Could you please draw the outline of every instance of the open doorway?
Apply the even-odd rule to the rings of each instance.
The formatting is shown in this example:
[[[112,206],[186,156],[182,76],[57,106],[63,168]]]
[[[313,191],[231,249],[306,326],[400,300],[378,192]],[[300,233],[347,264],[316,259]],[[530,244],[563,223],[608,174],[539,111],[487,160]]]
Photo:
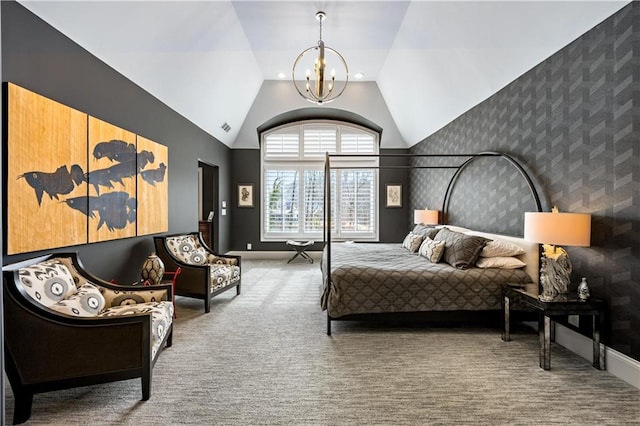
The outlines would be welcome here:
[[[219,190],[219,167],[198,160],[198,189],[199,219],[198,228],[202,234],[205,241],[216,253],[218,251],[219,239],[219,228],[218,224],[219,218],[218,204]]]

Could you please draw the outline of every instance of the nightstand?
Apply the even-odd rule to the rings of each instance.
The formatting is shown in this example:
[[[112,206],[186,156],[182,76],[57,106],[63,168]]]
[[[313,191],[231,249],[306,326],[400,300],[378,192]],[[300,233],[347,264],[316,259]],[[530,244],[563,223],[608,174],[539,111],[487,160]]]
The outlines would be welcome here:
[[[592,316],[593,332],[593,366],[601,371],[605,369],[605,348],[600,344],[602,327],[605,315],[606,306],[604,301],[591,298],[585,301],[581,301],[574,295],[547,302],[539,300],[537,295],[529,293],[520,285],[514,284],[507,284],[503,286],[504,312],[504,328],[502,336],[502,341],[510,341],[510,306],[512,302],[521,303],[538,311],[538,329],[540,345],[539,359],[541,369],[550,370],[550,344],[552,340],[552,330],[551,317],[571,315],[587,315]]]

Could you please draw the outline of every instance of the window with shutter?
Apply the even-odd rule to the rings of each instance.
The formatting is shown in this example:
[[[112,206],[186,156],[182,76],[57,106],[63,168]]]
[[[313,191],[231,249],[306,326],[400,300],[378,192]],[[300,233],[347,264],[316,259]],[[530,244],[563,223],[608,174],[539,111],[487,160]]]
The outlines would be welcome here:
[[[325,153],[350,154],[378,154],[378,135],[368,130],[342,123],[314,122],[304,122],[271,130],[262,135],[262,189],[261,193],[262,223],[262,239],[278,241],[289,239],[321,239],[324,226],[324,167]],[[331,227],[333,238],[342,239],[376,241],[378,233],[377,212],[378,173],[376,167],[378,162],[376,157],[355,158],[334,157],[331,164],[342,168],[331,170]]]

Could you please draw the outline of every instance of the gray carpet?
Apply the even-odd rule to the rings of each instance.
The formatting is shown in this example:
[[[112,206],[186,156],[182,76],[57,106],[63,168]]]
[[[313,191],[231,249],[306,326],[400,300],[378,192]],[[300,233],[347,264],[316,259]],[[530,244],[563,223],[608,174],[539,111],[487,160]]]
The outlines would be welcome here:
[[[233,290],[214,299],[210,314],[203,314],[202,302],[179,297],[173,347],[162,352],[154,370],[151,400],[141,403],[140,381],[134,380],[35,395],[30,424],[99,425],[121,424],[142,425],[186,424],[201,425],[293,425],[353,425],[490,424],[494,425],[611,424],[640,424],[640,391],[606,372],[594,369],[588,362],[557,345],[552,346],[552,371],[539,369],[537,335],[523,328],[512,335],[513,342],[502,343],[499,329],[468,327],[414,326],[386,326],[347,322],[334,323],[334,337],[325,336],[326,318],[319,308],[320,272],[317,264],[243,260],[243,290],[238,298]],[[13,398],[7,385],[7,421],[12,422]]]

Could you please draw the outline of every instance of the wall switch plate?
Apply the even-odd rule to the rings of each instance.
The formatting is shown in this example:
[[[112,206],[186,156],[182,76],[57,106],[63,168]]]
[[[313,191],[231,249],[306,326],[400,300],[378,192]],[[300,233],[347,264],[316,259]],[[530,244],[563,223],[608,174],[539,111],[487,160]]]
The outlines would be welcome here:
[[[223,208],[221,211],[221,215],[224,216],[226,216],[227,212],[226,208]]]
[[[247,243],[247,250],[252,250],[252,245],[251,243]]]
[[[578,328],[579,328],[579,315],[568,315],[568,323]]]

